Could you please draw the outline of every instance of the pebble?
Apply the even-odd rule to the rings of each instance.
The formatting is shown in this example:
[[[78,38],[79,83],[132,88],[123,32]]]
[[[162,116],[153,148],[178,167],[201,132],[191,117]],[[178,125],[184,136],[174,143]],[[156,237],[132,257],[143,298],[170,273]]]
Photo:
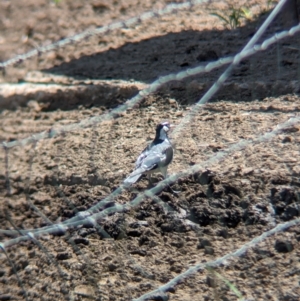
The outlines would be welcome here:
[[[72,257],[72,254],[68,252],[61,252],[57,254],[56,257],[57,260],[64,260],[68,259]]]
[[[74,290],[75,294],[80,295],[86,297],[95,297],[95,293],[93,287],[86,285],[80,285],[76,286]]]
[[[77,237],[73,239],[75,244],[78,244],[89,245],[89,240],[83,237]]]
[[[276,240],[275,244],[275,248],[277,252],[282,253],[287,253],[293,251],[294,248],[292,242],[288,240],[283,240],[280,239]]]
[[[213,248],[209,246],[205,246],[204,248],[205,250],[205,254],[212,255],[214,254],[214,249]]]

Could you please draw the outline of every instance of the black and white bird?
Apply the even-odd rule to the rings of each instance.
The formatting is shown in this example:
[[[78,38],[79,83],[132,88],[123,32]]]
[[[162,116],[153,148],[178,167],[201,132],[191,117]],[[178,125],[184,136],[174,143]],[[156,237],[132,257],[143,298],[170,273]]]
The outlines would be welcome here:
[[[152,184],[151,177],[151,173],[160,172],[166,179],[167,173],[167,169],[173,158],[173,148],[171,143],[168,137],[168,131],[170,130],[171,126],[169,122],[163,122],[158,124],[156,128],[156,135],[152,143],[147,146],[139,156],[135,164],[135,168],[133,172],[124,180],[124,185],[128,186],[134,183],[144,174],[148,174],[148,178],[150,183]]]

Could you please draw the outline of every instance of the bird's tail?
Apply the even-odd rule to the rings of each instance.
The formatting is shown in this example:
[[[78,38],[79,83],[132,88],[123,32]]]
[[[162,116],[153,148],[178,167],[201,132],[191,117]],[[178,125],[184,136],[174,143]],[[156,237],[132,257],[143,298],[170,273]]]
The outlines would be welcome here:
[[[138,181],[141,176],[142,176],[143,170],[138,169],[134,171],[124,180],[123,184],[126,186],[129,186],[133,184]]]

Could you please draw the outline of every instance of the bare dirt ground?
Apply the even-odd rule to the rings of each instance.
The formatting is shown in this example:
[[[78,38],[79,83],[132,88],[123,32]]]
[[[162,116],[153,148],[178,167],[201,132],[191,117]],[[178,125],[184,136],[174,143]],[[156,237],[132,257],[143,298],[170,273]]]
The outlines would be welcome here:
[[[0,253],[0,300],[132,300],[160,287],[192,266],[214,260],[235,251],[251,240],[281,223],[295,219],[299,216],[299,160],[300,124],[286,129],[268,142],[255,143],[211,163],[205,162],[243,139],[253,139],[276,128],[278,124],[299,115],[299,35],[283,41],[245,61],[236,69],[224,88],[176,135],[170,135],[176,151],[168,172],[172,175],[202,162],[201,171],[191,176],[180,179],[157,195],[168,207],[168,211],[156,200],[146,198],[137,206],[98,220],[98,227],[80,226],[62,235],[43,235],[38,239],[15,244]],[[248,2],[254,18],[229,31],[212,12],[226,13],[227,3],[208,3],[140,23],[132,28],[112,31],[37,57],[5,69],[0,80],[0,141],[14,141],[40,132],[64,127],[91,117],[110,112],[160,76],[210,62],[227,55],[233,55],[244,46],[268,14],[266,2]],[[113,192],[132,169],[139,153],[153,137],[156,124],[165,119],[177,125],[191,112],[193,105],[222,73],[222,69],[167,84],[133,108],[107,121],[23,146],[18,146],[2,152],[0,178],[0,229],[34,229],[67,220],[90,208]],[[158,293],[147,300],[238,300],[237,296],[228,283],[232,284],[246,300],[299,300],[300,262],[300,229],[295,226],[269,237],[242,255],[226,261],[218,268],[201,270],[181,280],[165,293]],[[15,55],[87,29],[132,17],[148,10],[164,7],[170,1],[71,1],[63,0],[56,4],[50,1],[0,1],[0,60],[4,61]],[[109,206],[128,203],[148,188],[145,177],[130,190],[122,192]],[[264,38],[295,24],[294,18],[277,19]],[[0,231],[1,242],[14,238],[5,231]]]

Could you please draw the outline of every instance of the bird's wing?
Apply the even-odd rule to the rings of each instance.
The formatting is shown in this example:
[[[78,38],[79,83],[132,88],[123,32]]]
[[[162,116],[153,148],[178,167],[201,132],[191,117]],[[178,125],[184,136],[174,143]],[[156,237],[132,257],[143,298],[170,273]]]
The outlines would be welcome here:
[[[136,161],[135,165],[135,169],[139,168],[141,165],[143,161],[147,156],[149,152],[149,151],[151,148],[152,144],[149,144],[142,152],[139,156],[137,160]]]
[[[166,166],[170,164],[173,159],[173,147],[172,145],[169,141],[165,143],[164,152],[166,154],[166,158],[164,162],[163,161],[163,165],[167,165]]]
[[[143,151],[139,157],[136,162],[136,169],[124,180],[124,184],[132,184],[136,182],[142,175],[143,173],[157,168],[159,164],[165,160],[166,160],[166,155],[165,151],[163,151],[162,145],[155,145],[151,147],[148,147]]]
[[[139,166],[132,172],[130,176],[134,176],[138,174],[141,174],[147,171],[149,171],[158,167],[158,165],[166,159],[166,155],[165,153],[161,153],[160,151],[155,149],[151,149],[143,159],[139,162]]]
[[[124,184],[130,185],[136,182],[142,175],[144,173],[151,170],[168,165],[172,161],[173,155],[173,150],[172,146],[168,140],[161,143],[157,144],[152,143],[145,148],[138,158],[136,162],[136,166],[134,171],[124,180]]]

